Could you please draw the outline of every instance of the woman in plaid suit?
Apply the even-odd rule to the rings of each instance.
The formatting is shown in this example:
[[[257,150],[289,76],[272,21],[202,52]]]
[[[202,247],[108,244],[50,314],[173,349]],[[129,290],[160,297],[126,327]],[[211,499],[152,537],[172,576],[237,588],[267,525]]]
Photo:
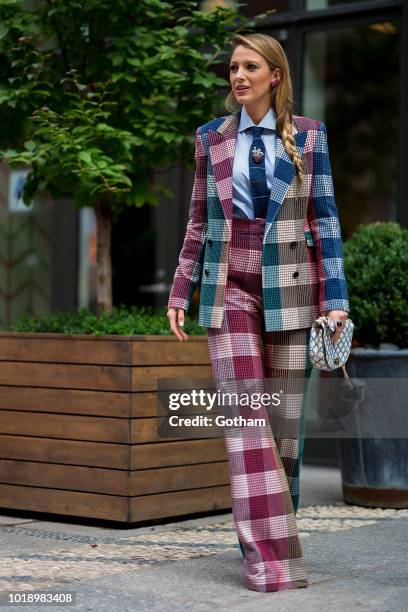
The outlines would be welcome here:
[[[350,309],[344,271],[341,233],[332,180],[325,123],[311,118],[293,115],[292,85],[289,66],[284,50],[276,39],[261,33],[235,37],[230,63],[231,90],[226,101],[228,115],[213,120],[198,128],[196,134],[196,172],[186,233],[168,302],[168,316],[171,329],[181,342],[188,339],[182,327],[196,287],[200,285],[199,324],[208,328],[208,342],[215,384],[222,389],[265,390],[279,379],[280,405],[257,410],[255,417],[265,417],[265,426],[224,428],[228,456],[234,521],[244,558],[243,565],[246,587],[264,592],[309,586],[295,518],[299,501],[299,470],[303,452],[304,398],[312,367],[307,351],[311,324],[319,315],[328,314],[339,324],[334,336],[335,343]],[[249,410],[237,408],[240,415]]]

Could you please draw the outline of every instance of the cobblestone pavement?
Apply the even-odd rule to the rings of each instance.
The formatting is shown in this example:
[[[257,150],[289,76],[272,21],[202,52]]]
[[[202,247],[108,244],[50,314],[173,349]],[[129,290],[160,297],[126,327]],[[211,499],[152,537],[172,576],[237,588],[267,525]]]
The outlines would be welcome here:
[[[204,521],[196,520],[185,526],[181,523],[148,527],[141,529],[131,529],[127,531],[70,525],[68,529],[59,527],[58,523],[45,523],[39,520],[28,520],[8,516],[0,517],[0,547],[3,551],[0,560],[0,592],[16,590],[28,590],[51,588],[102,577],[136,571],[141,568],[151,567],[177,561],[221,554],[232,550],[240,555],[231,513],[211,518]],[[316,534],[348,530],[381,522],[408,517],[408,510],[374,509],[348,505],[340,502],[328,505],[305,505],[298,510],[297,519],[301,539],[312,537]]]

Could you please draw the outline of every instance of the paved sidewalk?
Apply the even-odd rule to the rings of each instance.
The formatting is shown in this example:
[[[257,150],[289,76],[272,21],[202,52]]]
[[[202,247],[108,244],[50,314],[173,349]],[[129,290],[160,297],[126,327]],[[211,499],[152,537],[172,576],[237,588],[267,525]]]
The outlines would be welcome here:
[[[273,593],[259,593],[246,589],[242,582],[241,559],[231,513],[134,529],[109,528],[65,522],[61,520],[49,521],[6,515],[0,516],[0,592],[17,590],[27,594],[40,589],[56,592],[76,591],[76,605],[63,608],[68,610],[129,611],[256,611],[263,607],[280,612],[300,609],[304,612],[358,610],[381,612],[397,612],[408,610],[408,569],[407,564],[408,510],[387,510],[362,508],[342,503],[340,474],[338,469],[303,465],[301,477],[301,504],[297,515],[302,546],[309,574],[310,587]],[[23,606],[1,606],[1,610],[61,610],[61,606]]]

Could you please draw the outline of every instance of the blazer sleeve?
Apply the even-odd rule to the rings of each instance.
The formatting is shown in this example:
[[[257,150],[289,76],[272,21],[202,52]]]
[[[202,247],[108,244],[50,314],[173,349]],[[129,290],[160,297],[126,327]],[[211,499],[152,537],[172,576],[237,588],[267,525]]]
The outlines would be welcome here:
[[[190,205],[189,214],[184,241],[179,256],[178,265],[175,272],[173,282],[168,301],[168,308],[173,307],[188,310],[191,304],[192,298],[196,288],[201,280],[205,243],[208,227],[207,204],[207,191],[206,187],[207,175],[207,156],[201,135],[198,127],[195,137],[195,158],[196,166],[194,182]]]
[[[308,209],[308,215],[310,226],[315,241],[320,286],[319,297],[319,308],[322,315],[332,310],[343,310],[349,312],[349,299],[344,269],[343,250],[340,224],[335,199],[331,165],[329,155],[327,139],[327,130],[324,122],[320,121],[319,128],[316,133],[315,147],[313,153],[313,170],[311,188],[311,196]]]

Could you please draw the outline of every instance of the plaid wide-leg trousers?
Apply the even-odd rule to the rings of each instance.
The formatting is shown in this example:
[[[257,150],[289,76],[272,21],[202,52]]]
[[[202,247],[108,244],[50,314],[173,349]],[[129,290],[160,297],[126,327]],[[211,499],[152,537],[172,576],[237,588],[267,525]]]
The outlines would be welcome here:
[[[243,219],[234,217],[225,296],[225,312],[221,329],[208,328],[208,340],[214,383],[222,389],[227,389],[229,380],[236,388],[267,392],[267,383],[279,379],[283,400],[279,406],[260,407],[256,410],[241,406],[235,409],[235,413],[259,419],[265,418],[265,425],[224,427],[224,435],[228,457],[234,524],[244,552],[243,566],[245,585],[251,590],[268,592],[308,586],[307,574],[301,548],[295,515],[299,501],[299,471],[304,445],[304,398],[312,367],[307,350],[310,328],[282,331],[266,332],[264,328],[262,286],[262,247],[265,219]],[[276,417],[279,430],[275,436],[271,416]]]

